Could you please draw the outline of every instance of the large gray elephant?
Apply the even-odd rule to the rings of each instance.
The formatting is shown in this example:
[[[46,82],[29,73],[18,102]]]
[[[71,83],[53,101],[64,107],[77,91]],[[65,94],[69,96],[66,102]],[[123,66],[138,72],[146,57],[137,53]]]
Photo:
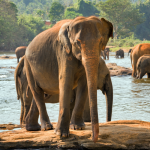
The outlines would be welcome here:
[[[40,129],[38,122],[35,123],[35,120],[38,120],[38,112],[39,110],[41,125],[41,130],[45,130],[53,128],[51,123],[47,114],[44,98],[44,92],[51,95],[59,94],[59,116],[57,126],[55,129],[55,133],[63,137],[69,137],[70,113],[70,103],[72,95],[72,90],[78,86],[76,102],[73,110],[72,115],[79,116],[83,115],[83,110],[85,103],[87,95],[87,86],[89,91],[88,93],[90,104],[91,117],[93,136],[93,141],[96,142],[98,138],[99,130],[97,108],[97,76],[99,60],[100,53],[102,49],[104,50],[107,43],[110,37],[113,37],[113,24],[103,18],[100,19],[94,16],[90,17],[78,17],[72,20],[64,20],[60,21],[50,29],[46,30],[35,37],[31,42],[27,48],[25,53],[24,62],[26,70],[27,81],[33,95],[35,102],[32,103],[28,114],[26,118],[26,129],[31,130]],[[73,122],[75,128],[77,127],[79,128],[83,126],[83,120],[76,117],[70,122]],[[87,80],[87,85],[82,83],[81,80]],[[37,108],[35,107],[37,104]]]
[[[101,56],[102,56],[105,61],[107,56],[108,61],[109,59],[109,50],[110,52],[109,48],[105,48],[105,50],[103,51],[101,51]]]
[[[25,118],[30,108],[31,102],[33,97],[30,89],[28,86],[24,64],[24,57],[23,57],[16,67],[14,76],[16,85],[17,96],[21,101],[21,111],[20,120],[20,124],[23,125],[25,124]],[[99,59],[98,74],[97,89],[99,89],[103,92],[102,93],[106,95],[107,113],[106,117],[107,115],[106,121],[111,121],[112,108],[113,98],[113,93],[112,84],[109,71],[104,61],[101,57]],[[84,121],[88,122],[91,121],[90,114],[89,102],[88,98],[87,98],[84,110]],[[48,96],[46,93],[44,99],[46,103],[58,103],[59,101],[59,94]],[[76,97],[78,97],[78,95],[76,95],[77,89],[77,88],[73,90],[73,93],[72,98],[70,104],[71,113],[74,107]],[[82,117],[81,115],[80,117]],[[72,118],[71,120],[73,120]]]
[[[19,63],[19,58],[24,56],[25,54],[25,53],[27,46],[19,46],[21,47],[17,47],[15,51],[15,52],[17,59],[17,63]]]
[[[146,74],[147,74],[147,78],[150,78],[150,54],[144,54],[146,55],[142,55],[138,60],[136,66],[137,73],[137,77],[136,78],[142,79],[142,77]]]
[[[124,58],[124,51],[122,49],[118,49],[120,50],[116,51],[116,58],[119,58],[120,55],[120,58]]]

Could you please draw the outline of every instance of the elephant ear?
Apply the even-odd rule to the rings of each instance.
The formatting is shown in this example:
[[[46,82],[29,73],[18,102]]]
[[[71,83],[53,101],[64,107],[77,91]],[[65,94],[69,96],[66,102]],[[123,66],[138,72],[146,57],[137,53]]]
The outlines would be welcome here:
[[[108,21],[103,18],[99,19],[103,22],[104,22],[108,25],[109,29],[109,35],[108,33],[109,37],[112,37],[113,40],[113,27],[112,23]]]
[[[62,44],[68,54],[69,54],[72,48],[72,46],[68,37],[68,30],[70,22],[66,22],[66,23],[62,25],[59,31],[57,40]]]

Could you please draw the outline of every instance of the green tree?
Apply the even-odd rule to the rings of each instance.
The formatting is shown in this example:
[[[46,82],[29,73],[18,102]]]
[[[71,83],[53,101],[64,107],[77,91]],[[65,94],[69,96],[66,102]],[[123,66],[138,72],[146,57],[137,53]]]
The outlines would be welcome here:
[[[140,39],[143,40],[143,39],[150,40],[150,0],[146,0],[145,2],[141,2],[136,5],[136,8],[139,9],[140,12],[143,13],[144,13],[144,17],[142,17],[146,20],[144,22],[138,25],[135,31],[135,36]]]
[[[99,11],[94,4],[95,3],[89,2],[91,1],[78,0],[76,1],[74,1],[74,5],[72,6],[67,7],[65,11],[64,17],[67,18],[73,18],[79,16],[85,16],[85,17],[93,15],[97,16],[99,15]],[[70,16],[69,14],[70,12]]]
[[[83,16],[83,15],[74,11],[70,11],[66,10],[64,14],[65,19],[73,19],[77,17],[78,16]]]
[[[19,16],[18,20],[18,24],[20,29],[20,33],[23,38],[24,38],[26,42],[30,42],[35,36],[41,32],[46,29],[44,24],[44,20],[43,22],[41,17],[35,17],[32,15],[22,15],[20,16]]]
[[[27,5],[35,0],[23,0],[23,2]]]
[[[100,13],[100,17],[103,17],[107,19],[113,23],[114,34],[114,38],[117,39],[119,37],[125,37],[130,35],[130,31],[134,28],[136,28],[136,26],[144,21],[143,18],[143,14],[139,12],[139,10],[129,1],[131,0],[106,0],[108,1],[98,3],[98,6],[101,11]]]
[[[40,9],[39,8],[36,12],[36,14],[44,20],[46,19],[46,15],[45,17],[46,14],[45,11],[44,11]]]
[[[51,6],[49,14],[50,20],[51,21],[57,21],[61,20],[64,13],[64,6],[57,2],[53,2]]]
[[[76,4],[74,5],[77,11],[77,13],[79,13],[83,15],[84,16],[89,16],[94,15],[98,16],[99,15],[99,11],[97,9],[93,4],[93,3],[89,1],[79,0],[78,0]]]
[[[18,34],[17,17],[17,8],[14,3],[10,2],[7,0],[0,0],[0,7],[1,5],[0,10],[0,49],[7,50],[9,50],[15,48],[16,44],[17,44],[17,40],[16,35]]]

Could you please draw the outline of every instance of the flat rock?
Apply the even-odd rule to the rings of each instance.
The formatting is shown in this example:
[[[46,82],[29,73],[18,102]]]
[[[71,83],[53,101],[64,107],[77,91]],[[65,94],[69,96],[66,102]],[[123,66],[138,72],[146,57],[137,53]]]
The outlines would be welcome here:
[[[117,64],[115,63],[109,63],[107,64],[106,64],[110,72],[110,75],[113,76],[117,76],[130,75],[132,74],[132,70],[130,68],[120,67],[122,66],[117,66]]]
[[[114,121],[106,123],[100,123],[99,125],[99,129],[100,133],[99,134],[98,141],[95,143],[93,142],[91,137],[92,133],[91,128],[91,123],[86,123],[86,125],[85,130],[70,130],[70,136],[67,138],[61,138],[54,133],[54,130],[42,131],[27,131],[23,128],[18,130],[9,131],[5,131],[0,133],[0,149],[21,148],[38,148],[42,147],[57,148],[80,148],[85,149],[83,148],[92,149],[150,149],[150,122],[141,121],[135,120],[121,120],[117,121]],[[56,123],[52,123],[55,129]]]
[[[0,56],[0,59],[12,59],[17,58],[13,56],[9,56],[3,55],[4,56]]]

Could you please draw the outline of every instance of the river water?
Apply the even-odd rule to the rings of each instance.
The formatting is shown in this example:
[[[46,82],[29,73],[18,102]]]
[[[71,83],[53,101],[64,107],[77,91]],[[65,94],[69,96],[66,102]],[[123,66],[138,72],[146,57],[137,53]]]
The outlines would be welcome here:
[[[114,95],[113,108],[112,117],[112,121],[117,120],[137,120],[150,121],[150,79],[147,79],[145,75],[143,79],[134,79],[133,77],[129,76],[117,76],[115,77],[111,77],[113,86]],[[18,99],[17,101],[17,96],[15,87],[14,74],[15,69],[14,69],[17,65],[17,59],[0,59],[0,124],[8,123],[19,124],[21,103]],[[106,121],[106,104],[105,97],[99,89],[98,91],[98,108],[99,122],[101,123]],[[130,58],[125,53],[125,58],[123,59],[117,59],[114,57],[115,53],[110,53],[110,59],[105,61],[107,62],[105,63],[117,63],[117,65],[131,68]],[[58,102],[57,104],[46,104],[48,114],[50,118],[51,122],[57,122],[58,120],[59,106]],[[13,53],[5,53],[5,55],[11,56],[15,56],[15,54]],[[4,55],[4,53],[0,53],[0,56]]]

